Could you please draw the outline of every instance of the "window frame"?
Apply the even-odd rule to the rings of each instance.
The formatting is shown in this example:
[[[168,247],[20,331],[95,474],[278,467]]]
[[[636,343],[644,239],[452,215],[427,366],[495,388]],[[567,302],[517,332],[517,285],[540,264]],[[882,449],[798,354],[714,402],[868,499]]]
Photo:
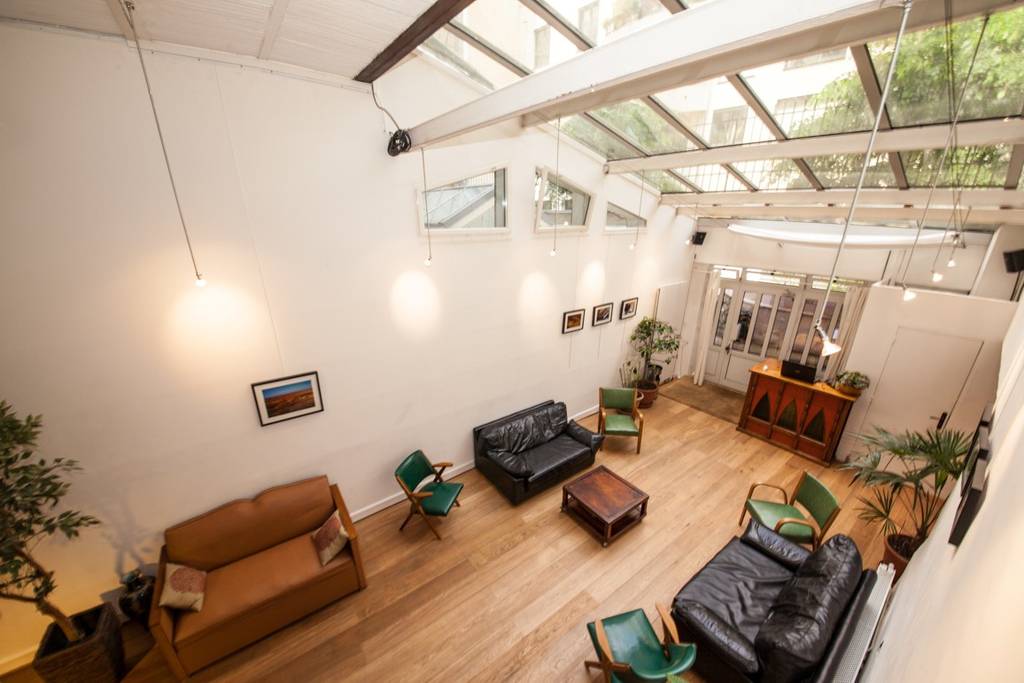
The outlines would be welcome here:
[[[511,230],[509,192],[510,163],[501,163],[466,173],[461,173],[456,177],[450,177],[438,182],[425,191],[436,190],[455,183],[482,175],[493,174],[499,171],[504,171],[505,199],[505,225],[501,227],[441,228],[427,228],[425,221],[425,193],[423,189],[416,188],[417,225],[421,236],[427,236],[428,232],[432,239],[441,236],[511,236]]]
[[[648,219],[640,214],[626,209],[620,205],[610,200],[605,200],[605,217],[604,232],[607,234],[646,234],[648,230]],[[638,228],[626,226],[609,226],[607,221],[608,213],[613,207],[617,211],[638,219],[643,222]]]
[[[546,194],[549,175],[556,175],[555,170],[545,166],[537,166],[535,170],[535,183],[534,187],[540,189],[536,194],[534,200],[534,233],[539,234],[550,234],[555,231],[565,234],[584,234],[589,231],[590,223],[594,215],[594,207],[596,202],[597,192],[563,173],[557,174],[563,182],[582,193],[587,195],[589,199],[585,217],[582,225],[548,226],[541,224],[541,217],[543,210],[544,198]],[[539,188],[536,184],[538,176],[540,180]]]

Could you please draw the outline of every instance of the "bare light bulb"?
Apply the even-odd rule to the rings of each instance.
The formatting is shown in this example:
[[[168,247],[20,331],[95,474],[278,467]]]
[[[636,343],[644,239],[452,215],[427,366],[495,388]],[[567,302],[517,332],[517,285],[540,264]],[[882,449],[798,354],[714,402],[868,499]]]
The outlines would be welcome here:
[[[549,255],[553,257],[556,256],[557,252],[554,248],[550,250]]]
[[[427,267],[431,267],[432,263],[432,257],[428,256],[424,261],[424,266]]]
[[[947,267],[952,268],[957,266],[955,259],[951,257],[947,262]]]
[[[197,274],[196,281],[195,279],[195,284],[197,288],[203,288],[207,285],[207,281],[203,277],[201,274]]]
[[[634,243],[630,243],[629,248],[630,250],[634,250],[636,246],[636,244]]]
[[[939,282],[943,279],[943,274],[937,271],[934,271],[933,270],[931,280],[932,278],[932,282],[938,283]]]
[[[913,300],[917,297],[917,293],[910,289],[904,288],[903,295],[903,301],[908,302]]]

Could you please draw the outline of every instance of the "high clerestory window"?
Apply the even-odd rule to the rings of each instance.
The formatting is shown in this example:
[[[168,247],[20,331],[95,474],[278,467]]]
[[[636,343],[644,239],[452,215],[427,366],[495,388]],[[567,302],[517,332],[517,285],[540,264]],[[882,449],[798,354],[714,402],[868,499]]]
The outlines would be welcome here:
[[[507,227],[506,170],[497,169],[430,189],[425,194],[422,210],[424,225],[432,230],[469,230],[503,228]]]

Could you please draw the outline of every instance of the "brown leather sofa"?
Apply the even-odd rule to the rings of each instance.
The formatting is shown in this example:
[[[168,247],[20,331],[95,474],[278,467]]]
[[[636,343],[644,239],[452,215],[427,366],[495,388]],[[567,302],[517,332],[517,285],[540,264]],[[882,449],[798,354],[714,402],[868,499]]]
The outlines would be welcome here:
[[[358,537],[338,487],[329,483],[325,475],[265,490],[250,500],[236,500],[166,530],[149,619],[150,631],[173,673],[181,679],[344,596],[366,587],[366,583]],[[168,561],[208,571],[204,604],[198,613],[158,607]],[[337,509],[351,541],[328,565],[322,567],[310,536]]]

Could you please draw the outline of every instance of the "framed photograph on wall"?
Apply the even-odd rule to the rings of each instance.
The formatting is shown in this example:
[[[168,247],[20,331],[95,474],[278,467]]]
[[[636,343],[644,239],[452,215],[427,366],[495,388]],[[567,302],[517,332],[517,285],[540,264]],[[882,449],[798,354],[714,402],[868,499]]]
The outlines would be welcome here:
[[[317,371],[251,384],[261,426],[266,426],[272,424],[323,411],[323,407]]]
[[[598,326],[610,323],[613,317],[614,302],[607,302],[593,307],[592,316],[592,326]]]
[[[578,309],[568,311],[563,314],[562,333],[565,334],[582,330],[584,326],[585,314],[585,309]]]
[[[620,320],[630,318],[636,315],[638,306],[638,297],[635,297],[623,300],[620,305],[620,310],[619,314]]]

